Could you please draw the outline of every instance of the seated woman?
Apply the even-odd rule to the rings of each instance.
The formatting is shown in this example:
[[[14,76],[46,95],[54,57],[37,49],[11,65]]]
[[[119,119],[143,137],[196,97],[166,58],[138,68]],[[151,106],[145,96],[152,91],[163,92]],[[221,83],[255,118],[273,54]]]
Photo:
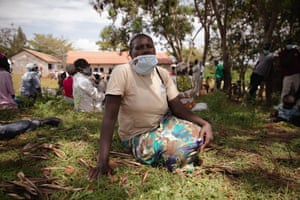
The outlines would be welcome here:
[[[13,87],[13,83],[12,78],[10,72],[10,65],[6,56],[1,53],[0,54],[0,110],[11,109],[17,109],[18,107],[15,101],[14,102],[15,92]]]
[[[213,138],[211,126],[208,122],[197,116],[183,106],[178,97],[179,93],[167,70],[157,66],[158,61],[156,57],[156,52],[152,38],[144,34],[139,34],[131,39],[129,52],[132,59],[129,64],[118,66],[113,70],[108,83],[106,91],[105,111],[102,123],[97,166],[89,171],[88,175],[89,179],[96,179],[103,175],[109,174],[112,170],[109,164],[109,152],[111,147],[114,128],[117,118],[119,122],[119,127],[118,134],[124,144],[129,147],[137,160],[145,164],[154,165],[164,165],[169,170],[173,172],[179,169],[185,171],[190,171],[197,160],[199,151],[205,147]]]

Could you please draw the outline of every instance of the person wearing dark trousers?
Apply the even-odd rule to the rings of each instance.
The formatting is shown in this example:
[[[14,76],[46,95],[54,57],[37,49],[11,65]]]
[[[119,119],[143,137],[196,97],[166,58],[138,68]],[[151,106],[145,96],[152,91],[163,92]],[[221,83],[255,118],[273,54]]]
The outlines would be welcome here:
[[[23,134],[27,132],[32,131],[41,126],[46,125],[55,126],[59,126],[62,120],[58,118],[54,117],[49,117],[47,118],[36,118],[29,120],[19,120],[11,123],[5,124],[0,124],[0,140],[7,140],[12,139],[21,134]]]
[[[270,52],[270,44],[265,44],[262,52],[260,55],[259,59],[255,66],[250,78],[250,86],[249,95],[254,99],[256,98],[256,94],[258,87],[263,81],[268,79],[270,75],[273,65],[273,60],[274,56],[273,53]]]
[[[224,78],[224,68],[222,64],[221,64],[217,61],[215,61],[216,70],[215,71],[216,87],[216,89],[219,89],[217,90],[221,89],[221,85]]]

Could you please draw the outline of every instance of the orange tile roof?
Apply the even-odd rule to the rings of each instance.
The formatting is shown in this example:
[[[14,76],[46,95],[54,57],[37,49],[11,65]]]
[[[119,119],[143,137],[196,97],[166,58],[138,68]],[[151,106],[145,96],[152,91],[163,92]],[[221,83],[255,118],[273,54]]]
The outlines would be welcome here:
[[[167,53],[157,53],[157,56],[159,64],[162,64],[169,65],[173,64],[173,62],[170,57]]]
[[[93,51],[95,52],[87,51],[68,51],[67,58],[67,64],[73,64],[74,61],[80,58],[84,58],[85,59],[91,64],[115,64],[113,65],[128,63],[131,59],[128,52],[117,52],[97,51],[99,52]],[[172,64],[172,61],[166,53],[157,53],[158,61],[159,59],[159,64]]]
[[[100,52],[82,51],[68,51],[67,58],[67,64],[71,64],[76,60],[80,58],[83,58],[87,60],[89,64],[122,64],[127,63],[130,59],[128,52],[108,52],[104,51]]]
[[[51,55],[39,52],[34,50],[26,49],[24,48],[23,50],[41,59],[42,60],[43,60],[48,63],[61,63],[61,60]]]

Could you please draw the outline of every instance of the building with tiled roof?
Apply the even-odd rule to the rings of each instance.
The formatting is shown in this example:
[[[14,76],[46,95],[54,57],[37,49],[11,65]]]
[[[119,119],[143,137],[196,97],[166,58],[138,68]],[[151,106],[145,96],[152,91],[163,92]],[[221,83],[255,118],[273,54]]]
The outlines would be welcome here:
[[[93,70],[93,72],[99,72],[109,74],[113,68],[117,65],[128,63],[131,59],[128,52],[121,52],[95,51],[94,52],[88,51],[69,51],[67,55],[67,59],[66,63],[69,64],[73,64],[75,60],[80,59],[78,58],[83,58],[87,60]],[[169,68],[172,63],[172,61],[169,56],[165,53],[157,53],[158,63],[160,65]]]
[[[91,66],[93,72],[98,72],[106,74],[110,74],[113,68],[117,65],[128,63],[131,59],[128,52],[119,52],[97,51],[68,51],[65,63],[59,59],[51,55],[32,50],[27,49],[23,49],[21,52],[11,57],[13,73],[18,74],[22,74],[26,72],[26,64],[33,62],[37,64],[42,72],[43,77],[51,77],[55,72],[59,72],[64,71],[64,66],[68,65],[73,64],[76,59],[82,58],[86,59]],[[158,63],[161,66],[166,67],[169,71],[172,61],[169,56],[165,53],[157,53]]]
[[[61,60],[51,55],[32,50],[28,49],[23,49],[22,51],[15,55],[10,58],[10,59],[12,63],[11,68],[12,66],[13,73],[18,74],[22,74],[26,72],[27,71],[26,66],[29,63],[36,63],[41,71],[43,76],[46,76],[52,72],[59,71],[63,69]]]

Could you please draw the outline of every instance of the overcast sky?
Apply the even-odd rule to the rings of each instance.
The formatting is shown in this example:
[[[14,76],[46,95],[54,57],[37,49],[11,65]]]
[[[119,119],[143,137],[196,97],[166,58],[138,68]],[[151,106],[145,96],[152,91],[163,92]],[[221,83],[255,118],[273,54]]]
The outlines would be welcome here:
[[[102,29],[110,23],[110,22],[105,15],[100,16],[96,11],[94,11],[88,0],[0,0],[0,28],[9,27],[13,23],[15,28],[21,26],[28,39],[32,39],[34,33],[41,34],[51,34],[55,37],[58,38],[62,37],[73,43],[73,46],[77,49],[89,51],[97,51],[98,46],[94,43],[100,39],[99,35]]]

